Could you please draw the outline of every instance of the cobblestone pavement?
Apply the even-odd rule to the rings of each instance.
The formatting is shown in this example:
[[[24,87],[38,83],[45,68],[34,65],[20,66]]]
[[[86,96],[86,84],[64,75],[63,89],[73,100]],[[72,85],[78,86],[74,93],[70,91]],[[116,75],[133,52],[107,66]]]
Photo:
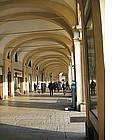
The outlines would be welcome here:
[[[65,111],[65,107],[70,107],[71,105],[71,98],[67,93],[65,96],[61,93],[54,93],[54,96],[52,97],[49,96],[49,93],[41,94],[35,93],[34,93],[22,96],[16,96],[7,100],[4,100],[0,101],[0,140],[85,140],[85,123],[83,122],[71,122],[71,118],[76,117],[85,117],[85,113],[80,112],[71,110]]]

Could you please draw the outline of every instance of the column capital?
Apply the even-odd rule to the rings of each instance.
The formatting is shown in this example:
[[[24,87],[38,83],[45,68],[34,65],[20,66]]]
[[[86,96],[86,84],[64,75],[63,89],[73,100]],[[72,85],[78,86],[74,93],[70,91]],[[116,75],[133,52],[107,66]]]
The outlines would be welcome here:
[[[82,39],[82,25],[80,24],[78,25],[76,25],[74,29],[74,38],[72,39],[77,40],[81,41]]]

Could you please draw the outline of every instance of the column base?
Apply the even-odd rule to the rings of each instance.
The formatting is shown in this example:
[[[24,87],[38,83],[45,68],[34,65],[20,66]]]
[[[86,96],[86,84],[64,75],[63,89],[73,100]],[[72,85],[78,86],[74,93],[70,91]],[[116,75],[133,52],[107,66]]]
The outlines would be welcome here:
[[[4,96],[3,100],[8,99],[8,95],[4,95]]]
[[[85,103],[81,103],[80,106],[80,112],[86,112],[86,104]]]
[[[76,110],[82,112],[86,112],[86,105],[83,101],[83,103],[76,102]]]
[[[10,97],[14,97],[14,96],[13,92]]]
[[[79,111],[80,111],[80,103],[78,102],[76,102],[76,110]]]

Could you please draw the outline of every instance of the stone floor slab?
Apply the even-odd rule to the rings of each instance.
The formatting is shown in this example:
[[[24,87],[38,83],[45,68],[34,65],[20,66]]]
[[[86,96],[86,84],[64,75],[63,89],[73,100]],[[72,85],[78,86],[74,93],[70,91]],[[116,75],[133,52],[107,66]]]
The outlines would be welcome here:
[[[85,133],[85,124],[84,122],[72,123],[70,121],[70,117],[77,117],[81,116],[84,117],[86,113],[82,113],[77,111],[65,111],[65,107],[70,106],[71,108],[71,97],[66,95],[64,97],[63,93],[55,93],[53,97],[49,97],[49,93],[41,94],[35,93],[34,93],[22,96],[16,96],[12,98],[5,100],[0,101],[0,140],[83,140],[86,138]]]

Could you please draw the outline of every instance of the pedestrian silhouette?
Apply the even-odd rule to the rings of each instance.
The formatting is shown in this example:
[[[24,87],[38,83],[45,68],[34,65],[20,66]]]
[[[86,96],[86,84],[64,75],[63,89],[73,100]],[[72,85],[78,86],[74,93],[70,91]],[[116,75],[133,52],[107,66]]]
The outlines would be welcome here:
[[[91,94],[93,95],[94,94],[95,96],[95,92],[96,84],[92,79],[91,84]]]
[[[53,83],[51,81],[48,86],[48,87],[50,91],[50,96],[53,96]]]

